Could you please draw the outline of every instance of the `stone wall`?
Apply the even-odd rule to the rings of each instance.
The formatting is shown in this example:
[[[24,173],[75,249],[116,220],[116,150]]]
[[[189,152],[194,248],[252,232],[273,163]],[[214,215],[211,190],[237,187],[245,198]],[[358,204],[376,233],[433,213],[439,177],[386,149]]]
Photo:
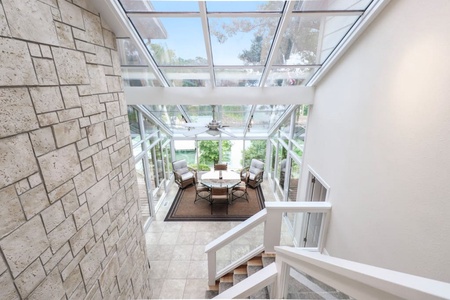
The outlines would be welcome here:
[[[137,186],[131,149],[126,105],[121,84],[120,69],[114,35],[102,21],[99,14],[88,10],[87,0],[1,0],[0,5],[0,299],[51,299],[144,298],[150,296],[149,270],[137,196]]]

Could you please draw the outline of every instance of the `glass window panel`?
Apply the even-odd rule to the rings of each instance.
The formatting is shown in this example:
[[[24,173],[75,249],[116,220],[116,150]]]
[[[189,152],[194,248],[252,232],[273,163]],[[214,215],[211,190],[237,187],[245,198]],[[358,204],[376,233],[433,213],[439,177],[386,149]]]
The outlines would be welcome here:
[[[121,65],[136,65],[145,66],[148,64],[147,63],[138,50],[134,44],[130,39],[121,38],[116,40],[117,42],[117,50],[119,57]]]
[[[232,145],[230,154],[230,158],[229,162],[228,169],[231,170],[239,172],[244,167],[242,158],[243,158],[244,141],[242,140],[232,140]]]
[[[360,16],[322,16],[318,15],[310,16],[301,15],[292,17],[285,33],[283,34],[280,45],[275,54],[274,61],[275,65],[297,65],[322,64],[342,39],[354,23]]]
[[[185,159],[187,161],[188,165],[195,165],[196,163],[196,148],[195,141],[191,140],[174,140],[175,156],[175,160]]]
[[[270,11],[274,11],[279,12],[283,9],[284,1],[223,1],[206,1],[207,12],[249,12]]]
[[[157,18],[153,18],[146,16],[131,16],[130,18],[153,57],[158,64],[171,66],[180,65],[207,65],[206,52],[201,22],[200,18],[169,18],[163,17]]]
[[[295,114],[295,124],[293,136],[293,139],[296,145],[302,146],[304,143],[306,131],[307,118],[309,110],[309,106],[307,105],[301,105],[296,109]],[[296,153],[299,154],[301,153]],[[301,156],[303,155],[298,155]]]
[[[160,1],[138,0],[119,0],[122,4],[126,11],[134,11],[157,12],[199,12],[199,7],[197,1]]]
[[[142,221],[143,226],[145,226],[146,221],[147,222],[151,215],[151,210],[149,205],[148,190],[146,180],[146,175],[143,160],[139,160],[136,164],[135,167],[137,178],[138,189],[139,195],[139,202]]]
[[[219,162],[219,141],[217,140],[201,140],[203,141],[199,141],[199,164],[202,165],[206,165],[212,169],[213,169],[214,164]]]
[[[297,195],[299,183],[300,173],[300,169],[301,165],[297,163],[292,159],[291,160],[291,167],[289,181],[288,200],[291,201],[297,201]]]
[[[243,161],[244,161],[243,165],[246,166],[250,166],[250,163],[252,159],[257,159],[262,161],[265,162],[266,154],[266,152],[267,140],[248,140],[246,141],[245,142],[245,148],[243,154]]]
[[[130,129],[130,131],[132,143],[134,145],[141,141],[142,140],[140,130],[139,119],[137,110],[130,106],[128,106],[128,117]]]
[[[170,86],[177,87],[210,87],[211,85],[210,74],[209,69],[205,68],[198,69],[194,68],[188,68],[190,69],[182,68],[161,68],[161,70],[169,82]]]
[[[312,1],[297,1],[294,7],[294,11],[311,11],[334,10],[362,10],[366,9],[372,0],[337,0],[333,1],[325,0],[318,0]]]
[[[269,73],[265,86],[290,86],[305,85],[312,76],[318,69],[318,67],[304,67],[300,68],[278,67],[273,67]]]
[[[145,138],[147,138],[151,135],[152,135],[158,131],[158,129],[156,125],[149,119],[145,116],[144,117],[144,126]]]
[[[214,71],[215,72],[216,86],[221,87],[255,87],[259,86],[259,83],[261,79],[262,72],[262,68],[256,68],[248,69],[250,68],[240,69],[233,69],[219,68],[215,68]]]
[[[269,51],[271,47],[274,35],[279,22],[280,17],[267,17],[245,18],[208,18],[211,37],[211,45],[213,53],[213,65],[265,65]]]
[[[213,119],[212,114],[212,106],[210,105],[182,105],[183,109],[187,112],[191,120],[191,122],[196,123],[206,124],[210,122]]]
[[[266,133],[278,120],[285,112],[289,105],[257,105],[255,111],[253,115],[253,124],[251,130],[252,132],[257,131],[262,131]]]
[[[169,128],[173,130],[177,129],[186,128],[181,126],[185,122],[180,111],[176,105],[145,105],[146,108],[157,118]]]
[[[166,183],[167,186],[170,182],[170,178],[172,170],[171,161],[172,163],[171,154],[171,143],[167,143],[163,148],[163,152],[164,168]]]
[[[158,87],[162,87],[162,85],[156,77],[154,73],[150,68],[146,67],[122,67],[122,79],[125,86],[141,86]]]

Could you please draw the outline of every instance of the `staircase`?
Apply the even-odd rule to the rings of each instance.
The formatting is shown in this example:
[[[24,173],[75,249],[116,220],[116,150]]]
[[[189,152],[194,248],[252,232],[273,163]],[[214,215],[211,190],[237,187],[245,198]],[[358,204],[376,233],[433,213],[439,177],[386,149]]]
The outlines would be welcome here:
[[[351,299],[349,296],[321,282],[310,276],[292,269],[291,270],[288,280],[288,290],[287,299]],[[205,294],[205,299],[209,299],[213,298],[224,291],[267,266],[275,261],[275,253],[263,253],[251,259],[246,263],[240,266],[231,272],[225,275],[215,282],[217,284],[209,287]],[[262,289],[248,298],[252,299],[269,299],[271,285]]]
[[[231,272],[223,276],[218,280],[216,281],[216,285],[210,286],[209,287],[205,294],[205,299],[211,299],[236,284],[248,277],[254,274],[266,266],[275,261],[275,253],[266,253],[264,252],[259,255],[251,259],[246,263],[238,267]],[[269,299],[269,291],[267,287],[250,296],[250,299]]]

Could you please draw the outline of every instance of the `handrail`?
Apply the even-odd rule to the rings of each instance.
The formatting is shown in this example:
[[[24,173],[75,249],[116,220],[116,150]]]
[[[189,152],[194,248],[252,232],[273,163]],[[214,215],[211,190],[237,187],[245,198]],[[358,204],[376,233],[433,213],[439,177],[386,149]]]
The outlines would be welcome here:
[[[327,284],[356,299],[449,299],[450,297],[450,284],[426,278],[355,262],[325,255],[315,252],[310,252],[297,248],[282,246],[275,247],[276,253],[276,261],[279,271],[275,298],[283,298],[283,292],[286,288],[286,280],[288,269],[286,266],[291,266]]]
[[[290,267],[297,269],[334,288],[355,299],[450,299],[450,284],[448,283],[377,267],[325,255],[319,253],[286,246],[275,246],[276,256],[276,261],[218,295],[213,299],[229,299],[246,298],[266,286],[272,285],[270,298],[281,299],[286,297],[287,285]]]
[[[266,208],[260,211],[248,219],[216,239],[205,246],[205,251],[208,257],[208,285],[214,285],[217,278],[235,268],[237,264],[241,264],[243,259],[250,259],[249,254],[253,256],[262,251],[273,252],[275,246],[279,246],[281,234],[282,217],[284,212],[289,212],[296,213],[301,212],[324,213],[324,217],[322,221],[322,229],[319,240],[318,252],[322,250],[327,227],[329,222],[331,207],[331,203],[327,202],[265,202]],[[265,222],[264,233],[264,243],[258,247],[244,257],[229,265],[218,273],[216,265],[216,252],[223,247],[262,223]]]

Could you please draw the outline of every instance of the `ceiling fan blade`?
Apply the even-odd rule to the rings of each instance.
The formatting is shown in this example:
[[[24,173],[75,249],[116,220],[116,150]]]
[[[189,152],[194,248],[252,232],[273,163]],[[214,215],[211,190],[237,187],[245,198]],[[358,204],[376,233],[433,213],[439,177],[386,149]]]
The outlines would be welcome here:
[[[184,135],[188,137],[194,136],[205,132],[209,129],[207,128],[198,128],[200,129],[190,130],[186,132],[183,132],[183,136]]]
[[[207,125],[208,124],[196,123],[185,123],[181,124],[182,126],[190,128],[203,127]]]
[[[226,134],[231,136],[232,137],[236,137],[234,134],[229,131],[226,130],[222,128],[218,128],[219,131]]]

